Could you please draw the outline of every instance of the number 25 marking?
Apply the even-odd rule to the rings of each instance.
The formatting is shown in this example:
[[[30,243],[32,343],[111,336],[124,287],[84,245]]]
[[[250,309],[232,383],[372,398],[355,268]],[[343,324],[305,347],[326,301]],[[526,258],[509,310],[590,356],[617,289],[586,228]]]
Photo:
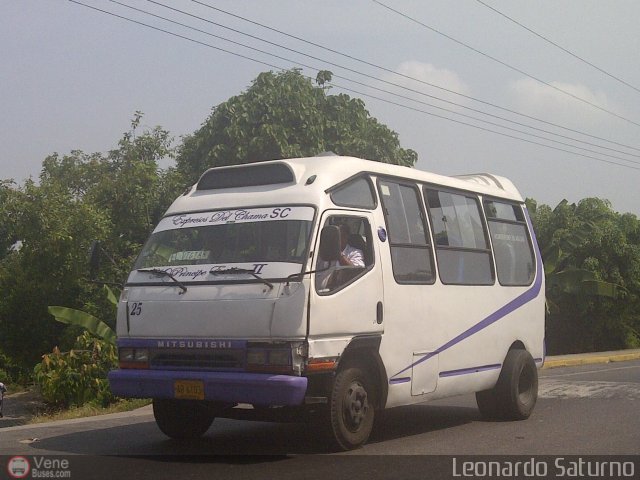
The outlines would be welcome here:
[[[142,302],[135,302],[131,304],[129,312],[131,316],[136,316],[141,315],[142,307]]]

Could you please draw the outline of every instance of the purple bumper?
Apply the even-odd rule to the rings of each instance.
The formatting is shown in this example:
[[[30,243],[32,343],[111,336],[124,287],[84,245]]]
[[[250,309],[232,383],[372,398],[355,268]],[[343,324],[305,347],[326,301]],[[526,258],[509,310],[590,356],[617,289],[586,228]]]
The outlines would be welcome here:
[[[307,387],[307,378],[294,376],[269,374],[237,372],[207,372],[121,369],[111,371],[108,376],[112,392],[116,395],[122,397],[145,398],[175,398],[174,387],[174,382],[178,380],[198,380],[204,382],[205,398],[207,400],[270,406],[288,406],[299,405],[303,403]]]

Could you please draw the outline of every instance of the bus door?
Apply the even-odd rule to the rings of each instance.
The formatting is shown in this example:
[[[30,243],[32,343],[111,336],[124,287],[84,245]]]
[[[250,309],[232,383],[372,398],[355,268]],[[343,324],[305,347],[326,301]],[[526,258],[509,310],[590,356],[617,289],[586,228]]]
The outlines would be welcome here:
[[[323,213],[320,226],[334,225],[340,228],[341,246],[343,255],[349,262],[328,262],[319,257],[319,239],[315,249],[316,253],[313,269],[317,271],[313,276],[309,332],[310,338],[321,336],[326,337],[349,337],[354,335],[382,333],[384,328],[384,299],[382,269],[379,256],[379,249],[375,244],[372,232],[373,219],[371,214],[366,212],[346,212],[342,210],[330,210]]]

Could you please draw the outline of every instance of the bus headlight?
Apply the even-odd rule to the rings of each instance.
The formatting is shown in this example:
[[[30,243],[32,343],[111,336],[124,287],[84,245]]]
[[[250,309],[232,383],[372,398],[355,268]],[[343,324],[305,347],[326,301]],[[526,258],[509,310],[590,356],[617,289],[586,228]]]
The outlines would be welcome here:
[[[269,356],[268,365],[275,365],[281,366],[285,365],[288,366],[291,362],[290,363],[291,354],[290,350],[280,349],[269,350]]]
[[[119,350],[119,367],[122,369],[149,369],[149,350],[146,348],[123,348]]]
[[[291,348],[290,344],[282,345],[283,344],[275,345],[262,345],[250,346],[247,351],[246,362],[247,370],[267,372],[289,373],[292,371]]]

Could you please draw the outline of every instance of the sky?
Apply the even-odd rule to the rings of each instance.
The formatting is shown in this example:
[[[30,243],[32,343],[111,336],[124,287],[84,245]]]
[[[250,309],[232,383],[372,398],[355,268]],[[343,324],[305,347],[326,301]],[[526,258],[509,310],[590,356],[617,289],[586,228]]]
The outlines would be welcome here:
[[[370,114],[399,134],[401,145],[418,152],[417,168],[445,175],[487,172],[511,178],[523,195],[552,206],[564,199],[575,202],[588,197],[608,198],[616,211],[640,214],[640,38],[638,27],[640,4],[637,0],[437,0],[421,1],[395,0],[323,0],[167,0],[117,0],[122,3],[198,28],[199,32],[137,12],[107,0],[77,0],[88,5],[161,28],[199,43],[155,30],[63,0],[0,0],[0,179],[37,179],[43,159],[55,152],[63,155],[75,150],[105,152],[116,147],[136,111],[144,111],[143,129],[162,125],[176,140],[197,130],[215,106],[246,90],[261,71],[304,66],[302,72],[314,79],[319,68],[335,73],[331,93],[346,93],[363,99]],[[323,49],[202,5],[209,5],[330,49]],[[282,60],[210,36],[217,35],[287,58]],[[309,55],[314,59],[220,27],[212,22]],[[224,49],[274,66],[269,66],[213,48]],[[532,31],[571,52],[575,57],[535,35]],[[187,12],[190,16],[162,7],[159,3]]]

